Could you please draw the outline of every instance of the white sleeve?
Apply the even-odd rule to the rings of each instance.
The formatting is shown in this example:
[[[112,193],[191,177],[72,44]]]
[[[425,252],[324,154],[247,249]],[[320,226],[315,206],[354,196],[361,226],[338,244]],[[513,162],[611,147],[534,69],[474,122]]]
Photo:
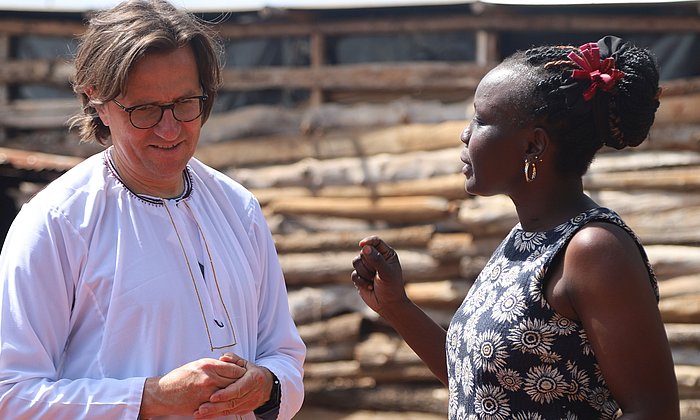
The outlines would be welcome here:
[[[275,248],[273,239],[258,203],[254,200],[255,208],[253,212],[253,240],[258,246],[261,282],[258,308],[259,316],[257,353],[255,363],[268,368],[278,377],[281,385],[281,402],[278,420],[290,420],[301,407],[304,395],[303,378],[303,365],[306,352],[306,348],[299,335],[289,310],[287,291],[282,271]]]
[[[0,257],[0,418],[102,419],[137,419],[145,378],[114,379],[104,378],[59,378],[61,362],[72,328],[71,316],[75,287],[80,274],[81,263],[87,254],[87,244],[61,213],[28,203],[24,205],[11,227]],[[85,349],[85,357],[90,357],[99,349]]]

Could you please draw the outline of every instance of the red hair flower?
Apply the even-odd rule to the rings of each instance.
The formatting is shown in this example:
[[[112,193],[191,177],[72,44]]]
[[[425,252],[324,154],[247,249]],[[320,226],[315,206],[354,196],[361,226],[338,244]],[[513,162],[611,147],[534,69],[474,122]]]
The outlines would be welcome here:
[[[624,76],[623,72],[615,68],[615,61],[613,57],[608,57],[601,61],[599,47],[597,43],[588,43],[579,47],[581,55],[571,52],[568,54],[568,58],[574,61],[580,68],[573,70],[572,78],[577,79],[584,79],[592,81],[590,85],[584,92],[583,95],[585,101],[590,101],[599,89],[608,92],[615,86],[616,82]]]

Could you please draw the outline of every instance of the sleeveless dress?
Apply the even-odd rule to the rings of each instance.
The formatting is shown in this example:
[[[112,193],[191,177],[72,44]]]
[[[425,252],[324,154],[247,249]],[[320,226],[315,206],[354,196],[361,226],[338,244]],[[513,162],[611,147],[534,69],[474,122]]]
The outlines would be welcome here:
[[[449,383],[449,420],[573,420],[612,419],[617,416],[619,407],[612,397],[602,375],[592,348],[580,323],[560,315],[549,306],[543,295],[543,281],[552,262],[566,247],[573,235],[588,223],[601,221],[618,225],[627,231],[635,241],[648,268],[650,281],[658,301],[658,288],[653,271],[640,241],[614,211],[600,207],[586,211],[549,231],[529,232],[516,225],[496,250],[470,290],[448,327],[446,347]]]

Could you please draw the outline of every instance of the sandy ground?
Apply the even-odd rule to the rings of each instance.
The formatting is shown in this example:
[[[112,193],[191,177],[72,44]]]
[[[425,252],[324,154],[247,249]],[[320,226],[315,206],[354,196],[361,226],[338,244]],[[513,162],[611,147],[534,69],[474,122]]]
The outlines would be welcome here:
[[[405,413],[362,411],[358,411],[350,413],[344,412],[339,412],[313,407],[303,407],[301,411],[294,417],[294,420],[445,420],[446,417],[441,415],[424,413]]]

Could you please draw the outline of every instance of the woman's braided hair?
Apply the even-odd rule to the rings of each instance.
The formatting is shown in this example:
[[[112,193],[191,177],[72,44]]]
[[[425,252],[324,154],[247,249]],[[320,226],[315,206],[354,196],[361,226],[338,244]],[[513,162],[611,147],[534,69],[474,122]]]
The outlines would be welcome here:
[[[616,68],[624,73],[624,77],[616,82],[614,87],[609,91],[598,90],[591,100],[585,101],[582,94],[590,85],[590,81],[572,79],[572,71],[578,68],[575,62],[567,57],[570,52],[579,53],[579,48],[568,46],[544,46],[517,52],[506,59],[501,65],[518,74],[517,82],[521,95],[514,104],[522,120],[533,120],[547,130],[550,135],[559,146],[557,159],[558,169],[564,174],[584,175],[597,152],[603,145],[618,149],[641,144],[647,137],[659,104],[659,76],[655,61],[650,52],[627,43],[612,54]]]

